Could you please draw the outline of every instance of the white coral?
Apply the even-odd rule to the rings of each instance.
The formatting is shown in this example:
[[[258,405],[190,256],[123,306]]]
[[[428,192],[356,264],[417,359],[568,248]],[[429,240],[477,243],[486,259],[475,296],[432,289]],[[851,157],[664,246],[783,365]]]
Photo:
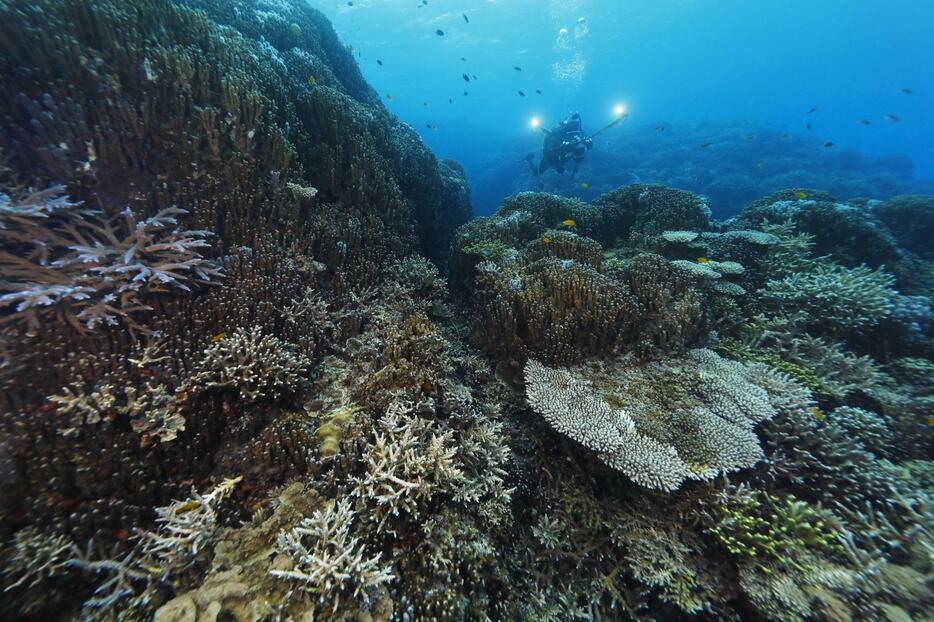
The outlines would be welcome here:
[[[456,448],[451,430],[441,433],[434,432],[434,422],[419,417],[410,404],[398,401],[392,403],[379,423],[379,428],[364,453],[366,472],[355,480],[355,488],[353,494],[365,502],[376,506],[370,518],[378,522],[377,531],[381,531],[390,517],[404,514],[417,519],[422,504],[440,490],[450,490],[463,480],[463,474],[455,464]]]
[[[753,369],[736,362],[725,360],[708,350],[692,350],[683,357],[636,366],[623,364],[574,371],[550,369],[531,359],[525,367],[528,402],[552,427],[596,452],[602,461],[625,474],[636,483],[650,488],[671,491],[687,479],[711,479],[719,473],[750,467],[763,457],[763,453],[753,428],[776,413],[773,397],[766,388],[757,384]],[[601,386],[613,387],[605,398],[583,378],[589,375]]]
[[[338,501],[331,500],[320,510],[316,510],[311,517],[303,519],[300,525],[291,530],[280,533],[277,539],[277,549],[293,561],[292,570],[273,570],[269,573],[276,577],[299,582],[304,589],[318,593],[321,601],[331,600],[332,612],[339,607],[341,596],[349,594],[359,600],[365,599],[367,590],[388,582],[394,578],[388,568],[380,564],[380,553],[368,557],[365,545],[356,537],[349,535],[355,514],[351,508],[351,499],[345,499]]]

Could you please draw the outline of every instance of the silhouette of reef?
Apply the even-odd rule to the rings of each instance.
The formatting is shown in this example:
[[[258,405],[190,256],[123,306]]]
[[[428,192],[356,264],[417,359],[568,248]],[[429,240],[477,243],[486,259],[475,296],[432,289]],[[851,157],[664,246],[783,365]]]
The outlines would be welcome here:
[[[647,125],[624,125],[595,139],[595,146],[575,177],[549,172],[539,178],[532,177],[525,162],[518,160],[524,153],[541,150],[539,136],[518,139],[505,153],[492,153],[488,160],[475,166],[472,184],[475,207],[479,214],[487,214],[496,209],[503,197],[523,191],[542,191],[591,201],[623,184],[650,183],[685,189],[707,197],[716,216],[722,218],[734,215],[758,198],[783,189],[798,187],[820,188],[840,198],[849,199],[858,197],[884,199],[903,194],[929,194],[934,192],[934,181],[915,179],[912,162],[906,155],[892,155],[870,158],[852,150],[823,147],[825,141],[815,136],[742,121],[689,124],[654,123]]]
[[[437,160],[409,128],[385,111],[322,15],[299,0],[0,1],[0,124],[0,618],[29,620],[653,620],[922,621],[934,606],[932,424],[934,405],[934,265],[929,250],[934,199],[922,195],[843,201],[828,192],[795,185],[755,200],[730,221],[713,219],[708,200],[691,192],[641,182],[609,189],[589,202],[536,191],[511,195],[494,215],[472,220],[468,188],[459,164]]]

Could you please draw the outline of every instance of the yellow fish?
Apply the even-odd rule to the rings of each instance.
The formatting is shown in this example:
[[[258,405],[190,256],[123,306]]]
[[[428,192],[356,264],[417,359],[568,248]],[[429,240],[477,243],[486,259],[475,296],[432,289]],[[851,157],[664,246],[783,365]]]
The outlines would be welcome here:
[[[293,35],[297,37],[301,37],[302,33],[301,27],[296,23],[292,23],[289,27],[290,31]]]
[[[551,239],[549,236],[544,236],[542,239],[543,244],[550,244],[552,240]]]
[[[934,415],[930,415],[927,419],[929,425],[930,425],[934,426]]]
[[[703,264],[707,264],[709,261],[707,257],[701,256],[703,257],[698,257],[696,260],[697,263]]]
[[[314,75],[309,75],[308,80],[309,83],[313,85],[315,85],[317,84],[317,80]]]
[[[574,220],[570,219],[566,219],[561,222],[563,226],[571,228],[576,227],[576,223]]]
[[[756,168],[761,171],[762,170],[765,168],[765,164],[763,162],[759,162],[756,164]]]
[[[227,336],[225,332],[221,332],[211,338],[211,343],[216,343],[226,338],[226,336]]]
[[[794,192],[794,197],[797,199],[804,199],[808,197],[808,193],[801,191],[798,191]]]
[[[582,189],[586,189],[589,188],[589,183],[587,182],[583,182],[579,185]]]
[[[386,94],[386,99],[391,102],[393,99],[392,95],[390,94]]]
[[[810,411],[813,416],[820,421],[823,421],[825,418],[825,414],[820,408],[816,407],[810,407]]]

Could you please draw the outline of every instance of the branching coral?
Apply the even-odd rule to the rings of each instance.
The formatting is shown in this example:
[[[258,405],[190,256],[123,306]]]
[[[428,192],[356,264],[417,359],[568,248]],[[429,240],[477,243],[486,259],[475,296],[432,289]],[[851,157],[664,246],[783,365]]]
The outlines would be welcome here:
[[[424,505],[437,492],[451,490],[464,476],[454,460],[457,450],[453,442],[453,431],[438,432],[431,421],[420,418],[412,409],[412,405],[395,401],[380,420],[372,441],[365,450],[362,458],[367,470],[354,481],[354,495],[373,509],[368,519],[375,522],[377,533],[385,528],[389,520],[400,515],[412,519],[418,519]]]
[[[811,272],[797,272],[778,280],[770,280],[760,294],[763,300],[783,312],[805,314],[805,324],[825,328],[833,333],[864,329],[872,326],[892,312],[896,293],[892,288],[895,278],[881,269],[871,270],[863,265],[852,269],[828,263],[820,263]]]
[[[130,385],[120,386],[108,383],[89,389],[77,383],[64,387],[61,392],[48,398],[60,416],[58,430],[64,436],[74,436],[79,434],[83,426],[92,426],[102,422],[109,422],[118,417],[123,417],[129,420],[134,431],[142,436],[144,446],[155,440],[166,442],[174,440],[185,427],[185,419],[181,412],[181,406],[176,397],[168,392],[165,385],[152,381],[138,387]]]
[[[719,523],[711,531],[726,547],[732,554],[748,558],[765,572],[770,572],[769,563],[776,562],[801,568],[801,553],[838,552],[842,549],[836,539],[836,533],[829,525],[826,513],[820,513],[806,503],[791,496],[783,498],[776,497],[763,490],[740,488],[723,494]]]
[[[132,314],[148,309],[143,298],[145,294],[172,289],[190,290],[190,284],[216,282],[224,276],[218,263],[201,256],[200,250],[209,247],[207,231],[187,231],[179,228],[177,217],[188,212],[177,208],[165,208],[149,218],[139,221],[131,210],[125,209],[119,218],[109,219],[100,211],[80,207],[66,199],[61,188],[54,187],[18,200],[0,194],[0,268],[2,291],[0,306],[15,310],[4,321],[24,323],[34,333],[43,317],[58,314],[80,330],[115,324],[121,317],[135,325]]]
[[[775,414],[769,392],[755,384],[755,370],[720,358],[708,350],[694,350],[681,360],[669,359],[664,362],[591,371],[594,388],[577,373],[548,368],[531,359],[525,366],[528,401],[552,427],[598,453],[601,460],[643,486],[669,491],[676,489],[686,479],[710,479],[719,473],[749,467],[763,456],[752,427]],[[665,392],[659,392],[657,387],[669,387]]]
[[[138,545],[120,557],[102,559],[95,556],[91,545],[84,551],[74,548],[69,564],[81,570],[106,577],[85,605],[87,609],[111,610],[118,606],[123,610],[143,609],[150,605],[160,589],[186,571],[210,541],[218,525],[218,507],[234,490],[240,481],[240,477],[224,481],[206,494],[193,493],[189,499],[156,509],[160,527],[156,532],[144,531],[140,533]]]
[[[387,567],[380,563],[380,553],[368,557],[366,547],[359,538],[351,535],[351,528],[355,515],[351,505],[351,498],[339,501],[329,500],[323,508],[315,511],[311,517],[306,518],[294,529],[280,533],[277,540],[277,549],[292,562],[291,570],[270,570],[272,576],[297,582],[301,588],[317,594],[319,602],[328,603],[332,611],[338,610],[342,596],[364,601],[368,591],[392,580],[393,576]]]
[[[296,394],[307,379],[305,375],[311,363],[304,355],[294,352],[275,336],[266,334],[257,326],[247,329],[239,329],[233,334],[222,338],[205,350],[186,388],[196,392],[218,390],[234,391],[244,400],[274,399]]]

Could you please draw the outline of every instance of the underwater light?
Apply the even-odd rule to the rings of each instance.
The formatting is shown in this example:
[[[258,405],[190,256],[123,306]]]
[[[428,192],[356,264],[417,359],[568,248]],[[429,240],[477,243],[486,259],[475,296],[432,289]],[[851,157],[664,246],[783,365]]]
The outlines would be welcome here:
[[[624,115],[626,111],[626,107],[622,104],[618,104],[614,107],[613,111],[615,116],[620,117]]]
[[[530,122],[530,124],[531,128],[535,129],[539,128],[541,124],[541,120],[537,117],[533,117]]]

